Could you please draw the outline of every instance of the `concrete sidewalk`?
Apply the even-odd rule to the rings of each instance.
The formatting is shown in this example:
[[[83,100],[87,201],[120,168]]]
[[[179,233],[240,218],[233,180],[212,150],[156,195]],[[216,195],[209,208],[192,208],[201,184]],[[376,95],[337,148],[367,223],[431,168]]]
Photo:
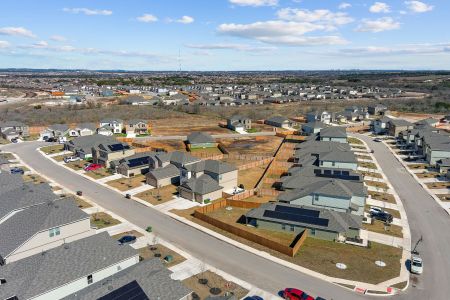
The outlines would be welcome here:
[[[102,178],[95,180],[99,183],[106,183],[106,182],[119,179],[123,177],[121,174],[116,174]]]

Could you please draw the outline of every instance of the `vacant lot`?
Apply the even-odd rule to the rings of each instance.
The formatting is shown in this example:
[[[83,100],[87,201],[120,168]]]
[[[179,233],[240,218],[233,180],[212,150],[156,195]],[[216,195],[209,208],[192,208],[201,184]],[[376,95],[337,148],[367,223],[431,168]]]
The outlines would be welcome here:
[[[238,171],[238,185],[242,184],[243,185],[245,189],[250,189],[254,188],[259,180],[262,176],[268,165],[269,164],[266,164],[252,168],[240,171]]]
[[[273,155],[282,142],[282,138],[274,136],[270,136],[266,137],[243,138],[235,139],[221,139],[219,142],[223,144],[225,148],[229,153],[236,154],[258,154]]]
[[[373,224],[363,224],[363,228],[370,231],[379,233],[393,236],[402,238],[403,236],[402,232],[402,228],[401,226],[393,225],[386,226],[385,227],[384,222],[378,220],[374,220]]]
[[[396,202],[394,196],[391,194],[379,192],[372,191],[368,191],[369,194],[372,198],[373,199],[390,203],[396,204]]]
[[[144,175],[136,175],[138,176],[127,178],[123,178],[111,181],[108,181],[107,184],[121,191],[126,191],[140,186],[144,184],[146,180]]]
[[[236,297],[236,299],[240,299],[247,295],[249,291],[234,283],[230,284],[226,280],[220,276],[210,271],[205,271],[205,272],[197,274],[182,281],[184,285],[196,293],[201,299],[205,299],[211,296],[224,296],[228,292],[232,292]],[[213,295],[209,292],[211,288],[219,288],[222,292],[218,295]],[[202,284],[198,281],[201,279],[207,279],[207,284]],[[225,286],[230,285],[229,289]]]
[[[164,262],[167,267],[171,267],[180,263],[186,260],[187,259],[174,251],[160,244],[159,244],[148,246],[138,249],[139,255],[142,259],[149,259],[153,258],[158,257]],[[168,256],[172,256],[172,261],[168,262],[167,262],[163,259]]]
[[[450,189],[450,182],[434,182],[430,183],[426,183],[427,187],[431,189]]]
[[[43,147],[40,149],[41,151],[48,155],[58,153],[64,151],[64,146],[60,144],[56,145],[55,145]]]
[[[178,194],[176,185],[167,185],[169,186],[162,187],[158,189],[153,189],[142,192],[136,195],[135,196],[153,205],[156,205],[164,203],[174,199],[172,198]]]
[[[98,229],[100,229],[116,225],[121,223],[119,220],[115,219],[111,216],[109,214],[102,212],[98,212],[100,213],[95,213],[91,215],[91,225],[97,228]]]

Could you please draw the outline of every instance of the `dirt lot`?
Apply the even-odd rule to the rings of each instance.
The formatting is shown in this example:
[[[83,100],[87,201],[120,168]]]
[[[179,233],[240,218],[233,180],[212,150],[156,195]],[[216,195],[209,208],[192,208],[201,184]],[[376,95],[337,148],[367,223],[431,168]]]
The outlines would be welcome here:
[[[126,191],[140,186],[145,183],[145,179],[146,180],[144,175],[136,175],[138,176],[127,178],[123,178],[111,181],[105,183],[121,191]]]
[[[183,141],[179,140],[169,140],[165,141],[153,141],[141,143],[144,145],[150,147],[154,151],[159,150],[163,150],[168,152],[179,151],[186,152],[186,147]]]
[[[169,201],[173,199],[174,196],[178,194],[176,185],[167,185],[169,186],[162,187],[158,189],[153,189],[145,191],[136,195],[135,196],[153,205],[156,205],[164,203]]]
[[[266,164],[252,168],[240,171],[238,171],[238,185],[243,184],[243,185],[245,189],[250,189],[254,188],[259,180],[263,174],[268,165],[269,164]]]
[[[246,138],[234,139],[222,139],[218,141],[223,144],[225,148],[229,153],[242,154],[266,154],[273,155],[281,143],[283,139],[281,137],[273,136],[269,136],[265,137]]]
[[[160,244],[157,244],[153,246],[148,246],[138,249],[139,255],[143,260],[154,258],[156,253],[157,254],[161,254],[160,258],[163,263],[168,267],[171,267],[180,263],[186,260],[186,258],[177,253],[170,249]],[[171,255],[173,259],[171,262],[167,262],[163,259],[169,255]]]
[[[158,136],[187,135],[191,133],[196,131],[201,132],[205,132],[211,134],[222,134],[233,133],[233,131],[219,126],[218,122],[214,123],[209,121],[196,125],[191,123],[186,123],[182,121],[178,120],[173,120],[168,120],[173,124],[167,125],[162,125],[158,126],[158,125],[153,126],[152,131],[152,135]],[[206,126],[204,124],[212,124]]]
[[[195,275],[182,281],[184,285],[192,290],[203,300],[210,296],[223,296],[227,292],[231,292],[235,295],[237,299],[240,299],[247,295],[249,291],[234,283],[230,284],[230,283],[220,276],[210,271],[208,271]],[[209,292],[211,288],[220,288],[222,292],[218,295],[213,295]],[[199,279],[205,279],[208,281],[207,284],[203,284],[199,283]],[[229,285],[231,287],[226,287]]]

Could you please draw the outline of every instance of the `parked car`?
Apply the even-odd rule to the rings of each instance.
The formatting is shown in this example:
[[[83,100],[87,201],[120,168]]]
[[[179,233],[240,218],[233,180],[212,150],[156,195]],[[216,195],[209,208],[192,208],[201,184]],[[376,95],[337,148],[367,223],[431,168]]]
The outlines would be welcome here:
[[[78,196],[82,196],[83,194],[84,193],[80,190],[76,192],[77,197]]]
[[[283,293],[283,295],[284,299],[293,300],[314,300],[314,298],[303,291],[298,289],[292,288],[286,288]]]
[[[316,297],[316,299],[314,300],[327,300],[324,298],[320,297]]]
[[[378,138],[373,139],[374,142],[382,142],[382,140]]]
[[[16,138],[14,138],[10,140],[12,141],[10,142],[14,143],[18,143],[18,139]]]
[[[86,171],[92,171],[97,170],[103,167],[102,166],[102,165],[92,163],[88,165],[83,169]]]
[[[136,236],[129,235],[125,235],[127,236],[124,236],[118,240],[119,244],[121,244],[121,245],[134,243],[136,240]]]
[[[375,206],[371,206],[369,211],[371,214],[374,213],[381,213],[386,212],[380,208]]]
[[[45,140],[45,138],[43,139],[47,142],[56,142],[57,140],[57,139],[53,137],[50,137],[48,138]]]
[[[10,173],[13,174],[18,174],[22,175],[24,174],[24,170],[23,169],[16,167],[14,167],[10,169]]]
[[[393,220],[393,216],[390,214],[386,212],[380,212],[378,213],[371,213],[371,217],[374,219],[376,219],[387,223],[391,223]]]
[[[243,299],[246,300],[264,300],[263,298],[255,295],[253,296],[248,296],[245,298]]]
[[[76,156],[67,156],[69,157],[65,157],[64,160],[65,163],[74,162],[80,160],[80,158]]]
[[[411,273],[417,274],[419,275],[423,273],[423,262],[421,258],[417,256],[413,256],[411,259],[411,268],[410,266]]]

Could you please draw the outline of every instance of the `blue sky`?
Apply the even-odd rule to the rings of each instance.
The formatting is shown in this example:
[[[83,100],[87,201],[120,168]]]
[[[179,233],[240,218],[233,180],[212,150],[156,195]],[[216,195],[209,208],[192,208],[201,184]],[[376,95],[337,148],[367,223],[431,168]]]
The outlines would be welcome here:
[[[16,0],[1,2],[0,7],[0,68],[12,67],[152,70],[177,70],[180,62],[182,70],[262,70],[359,69],[450,69],[450,52],[449,21],[450,1],[438,0],[382,0],[378,1],[356,0],[129,0]]]

